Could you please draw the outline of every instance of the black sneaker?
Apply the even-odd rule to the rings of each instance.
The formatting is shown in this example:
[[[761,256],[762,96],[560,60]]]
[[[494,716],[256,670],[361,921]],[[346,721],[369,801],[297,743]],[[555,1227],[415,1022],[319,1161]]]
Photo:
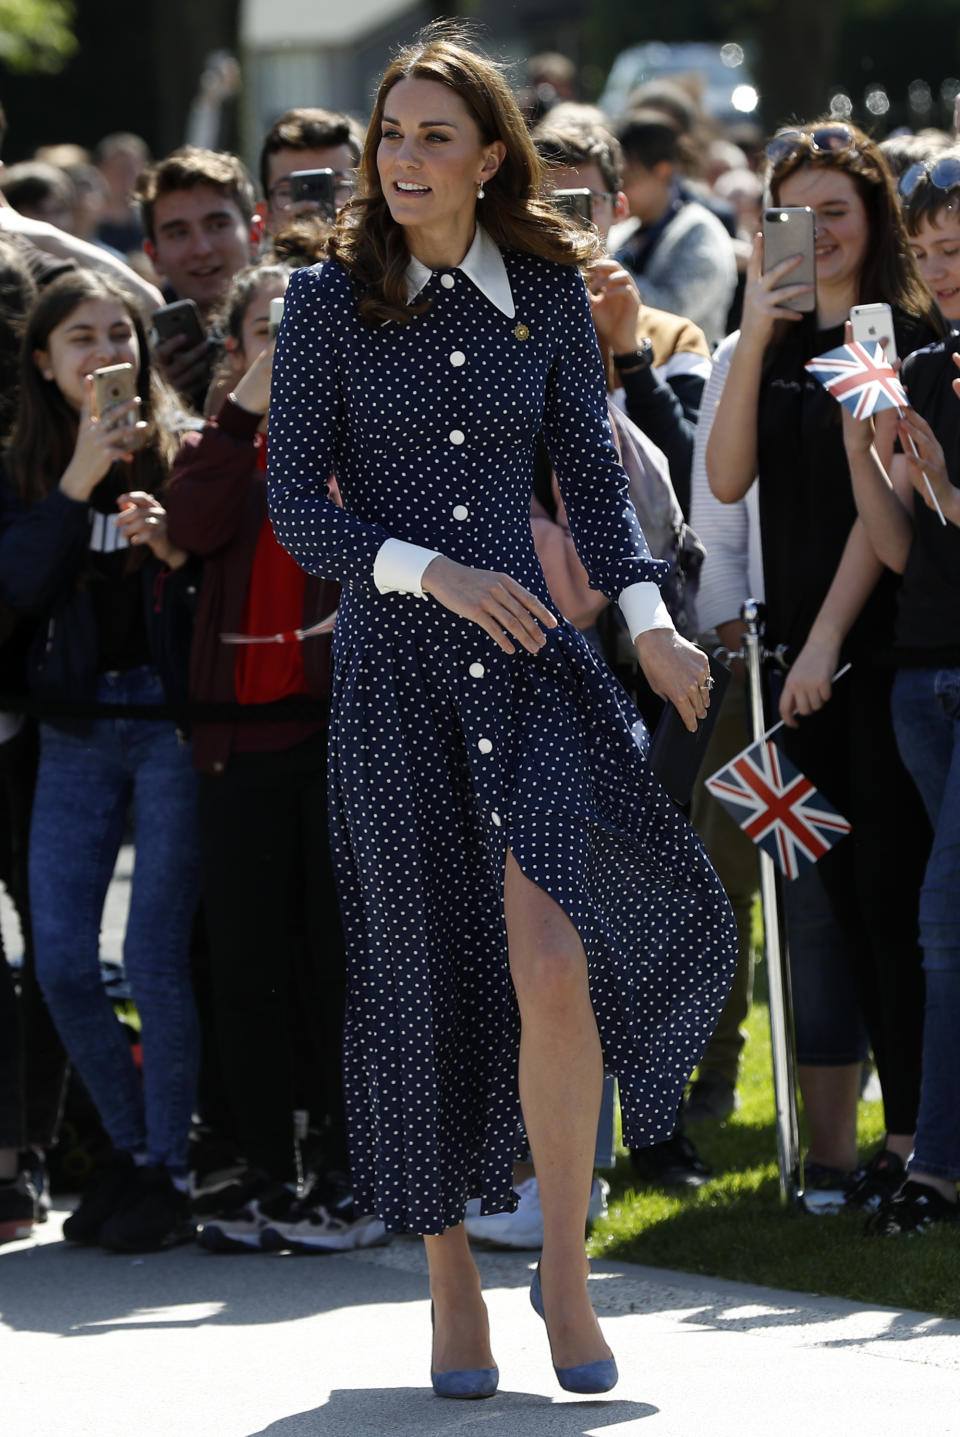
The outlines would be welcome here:
[[[238,1152],[235,1142],[199,1125],[191,1131],[189,1146],[190,1193],[193,1210],[199,1217],[208,1214],[214,1215],[233,1210],[242,1199],[244,1187],[250,1175],[246,1164]]]
[[[389,1240],[384,1224],[373,1215],[359,1213],[346,1175],[328,1173],[318,1180],[307,1194],[294,1205],[283,1219],[270,1223],[263,1232],[261,1242],[264,1250],[310,1253],[327,1253],[342,1252],[384,1244]]]
[[[37,1195],[27,1174],[21,1171],[16,1178],[0,1182],[0,1243],[25,1239],[31,1235],[37,1218]]]
[[[227,1200],[219,1211],[202,1215],[197,1242],[208,1251],[220,1253],[234,1253],[266,1250],[277,1251],[277,1247],[263,1248],[260,1239],[269,1226],[283,1222],[297,1203],[297,1195],[291,1188],[259,1172],[252,1172],[231,1199],[229,1193],[225,1194]]]
[[[844,1210],[847,1196],[860,1176],[860,1171],[846,1171],[815,1162],[804,1162],[803,1169],[804,1185],[799,1194],[799,1202],[804,1210],[813,1216],[834,1215]]]
[[[883,1201],[878,1209],[867,1221],[864,1232],[873,1236],[890,1236],[922,1233],[935,1223],[956,1223],[960,1214],[960,1205],[945,1198],[933,1187],[908,1178],[897,1193]]]
[[[683,1119],[685,1124],[694,1124],[708,1120],[721,1121],[727,1118],[736,1110],[738,1103],[734,1084],[717,1073],[707,1071],[698,1077],[691,1087],[683,1108]]]
[[[696,1188],[708,1181],[712,1170],[701,1160],[691,1139],[678,1128],[669,1140],[641,1149],[631,1149],[630,1155],[633,1172],[638,1181],[649,1186]]]
[[[121,1253],[137,1253],[159,1251],[193,1239],[196,1225],[191,1213],[189,1195],[175,1186],[165,1169],[154,1166],[144,1166],[136,1170],[136,1185],[127,1202],[101,1228],[99,1241],[102,1248]]]
[[[109,1163],[92,1180],[84,1192],[77,1208],[63,1223],[63,1235],[66,1240],[79,1244],[94,1245],[99,1242],[102,1228],[130,1199],[135,1189],[137,1172],[131,1154],[114,1152]]]
[[[876,1212],[887,1199],[893,1197],[900,1189],[906,1177],[905,1162],[893,1151],[884,1148],[877,1152],[867,1165],[860,1172],[845,1196],[845,1206],[868,1212]]]

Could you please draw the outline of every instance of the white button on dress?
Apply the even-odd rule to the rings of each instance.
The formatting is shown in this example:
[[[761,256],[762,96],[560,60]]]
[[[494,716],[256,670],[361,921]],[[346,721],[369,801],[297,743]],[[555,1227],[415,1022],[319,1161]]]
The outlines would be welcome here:
[[[448,436],[451,443],[455,445],[460,445],[464,443],[465,437],[464,432],[458,429],[453,429]]]
[[[453,518],[460,523],[468,519],[469,512],[465,505],[456,505],[452,511]]]
[[[454,351],[449,357],[450,363],[453,367],[458,368],[464,365],[466,358],[465,354],[460,351]]]
[[[488,738],[482,738],[478,740],[477,746],[479,751],[484,754],[489,754],[493,749],[493,742]]]
[[[455,284],[455,279],[453,275],[448,273],[443,273],[440,278],[440,282],[443,287],[447,289],[452,289]]]
[[[475,678],[482,678],[485,674],[485,668],[483,664],[479,662],[472,662],[469,667],[469,675]]]
[[[498,812],[492,811],[490,816],[493,824],[497,827],[501,827],[502,820]]]

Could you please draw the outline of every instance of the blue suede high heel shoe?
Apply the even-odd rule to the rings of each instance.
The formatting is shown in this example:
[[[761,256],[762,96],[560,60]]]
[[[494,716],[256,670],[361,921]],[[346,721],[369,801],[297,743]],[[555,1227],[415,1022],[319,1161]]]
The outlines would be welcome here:
[[[563,1389],[578,1394],[597,1394],[609,1391],[617,1384],[619,1375],[615,1359],[611,1358],[561,1368],[554,1363],[554,1369],[558,1382]],[[545,1321],[540,1278],[539,1263],[531,1283],[530,1296],[531,1303],[538,1316]]]
[[[434,1392],[438,1397],[460,1399],[479,1399],[492,1397],[497,1392],[499,1380],[499,1369],[495,1366],[489,1369],[455,1369],[443,1372],[431,1372],[431,1380]],[[434,1306],[431,1301],[431,1331],[435,1326]]]

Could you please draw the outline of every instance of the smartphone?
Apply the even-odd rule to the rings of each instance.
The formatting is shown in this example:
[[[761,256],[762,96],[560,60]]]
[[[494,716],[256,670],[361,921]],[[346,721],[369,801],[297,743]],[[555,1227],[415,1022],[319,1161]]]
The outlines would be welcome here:
[[[765,273],[786,258],[801,255],[801,263],[788,274],[776,288],[806,283],[815,286],[809,292],[784,301],[782,307],[801,313],[813,312],[816,308],[815,237],[815,217],[812,208],[803,206],[771,208],[764,211],[762,222],[763,244],[763,268]]]
[[[572,189],[556,189],[546,197],[561,213],[583,225],[592,223],[592,196],[589,188],[576,188]]]
[[[101,416],[108,407],[126,401],[132,401],[136,396],[136,374],[132,363],[123,363],[117,365],[100,368],[92,372],[94,400],[94,411],[97,417]]]
[[[336,217],[336,204],[334,178],[334,171],[330,168],[292,172],[289,177],[291,204],[298,205],[309,203],[315,206],[321,217],[332,222]]]
[[[276,339],[283,316],[284,306],[284,299],[281,295],[270,300],[269,311],[268,331],[271,341]]]
[[[891,362],[896,361],[898,357],[891,306],[886,302],[852,306],[849,317],[851,324],[853,340],[865,345],[880,344],[886,359]]]
[[[183,300],[160,307],[154,313],[152,319],[154,338],[154,343],[160,343],[177,334],[185,335],[187,343],[184,347],[188,349],[195,347],[205,340],[206,334],[197,304],[192,300]]]

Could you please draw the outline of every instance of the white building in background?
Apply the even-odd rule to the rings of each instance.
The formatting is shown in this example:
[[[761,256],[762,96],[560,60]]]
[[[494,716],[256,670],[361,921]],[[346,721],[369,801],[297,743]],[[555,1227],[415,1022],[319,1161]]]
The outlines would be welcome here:
[[[260,141],[276,117],[291,107],[317,105],[330,110],[349,112],[365,123],[371,106],[375,85],[394,47],[408,40],[434,12],[418,0],[242,0],[240,24],[241,61],[244,75],[241,122],[245,157],[255,167]]]

